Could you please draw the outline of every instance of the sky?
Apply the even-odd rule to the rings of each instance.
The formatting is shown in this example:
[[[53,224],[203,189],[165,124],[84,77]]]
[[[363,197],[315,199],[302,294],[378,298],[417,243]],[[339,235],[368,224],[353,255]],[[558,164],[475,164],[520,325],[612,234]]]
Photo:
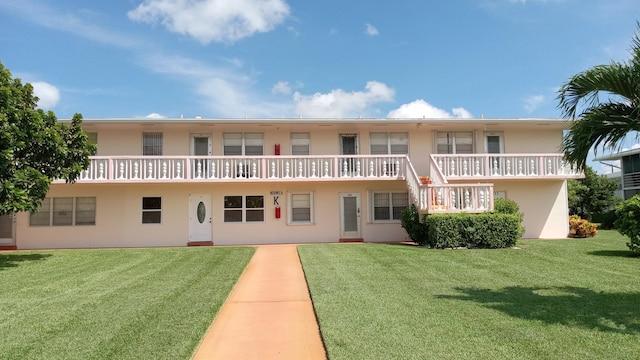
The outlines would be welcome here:
[[[631,38],[640,19],[640,0],[366,0],[120,0],[98,1],[70,0],[0,0],[0,60],[15,76],[33,85],[41,108],[54,111],[59,118],[68,118],[79,112],[86,118],[123,117],[201,117],[226,118],[282,117],[469,118],[560,117],[556,90],[571,76],[596,65],[628,60]]]

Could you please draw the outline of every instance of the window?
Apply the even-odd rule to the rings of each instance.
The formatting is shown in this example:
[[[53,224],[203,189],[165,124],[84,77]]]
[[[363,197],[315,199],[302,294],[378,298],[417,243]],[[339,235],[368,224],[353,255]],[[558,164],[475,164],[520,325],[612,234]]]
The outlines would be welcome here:
[[[372,192],[372,221],[379,221],[400,220],[401,211],[405,208],[409,206],[408,192]]]
[[[34,213],[30,215],[30,226],[50,226],[51,222],[50,218],[51,210],[50,206],[51,204],[51,198],[45,198],[42,202],[38,210]]]
[[[159,132],[152,133],[143,133],[143,155],[148,156],[158,156],[163,155],[163,134]]]
[[[310,155],[310,133],[291,133],[291,155]]]
[[[263,149],[264,141],[262,133],[225,133],[223,136],[223,151],[225,156],[259,156],[263,155]]]
[[[53,226],[67,226],[72,225],[73,219],[73,198],[69,197],[64,198],[53,198]]]
[[[37,212],[30,215],[30,226],[72,226],[95,225],[96,201],[96,197],[57,197],[55,198],[45,198]]]
[[[470,154],[474,152],[473,131],[468,131],[466,132],[436,132],[436,152],[439,154]]]
[[[622,159],[622,168],[623,174],[627,174],[636,173],[640,172],[640,154],[633,154],[635,155],[623,156]]]
[[[372,132],[370,135],[370,153],[373,155],[402,154],[408,154],[408,133],[404,132],[393,132],[389,133],[383,132]]]
[[[98,141],[98,133],[94,132],[87,132],[87,139],[88,143],[95,145],[97,145]]]
[[[142,197],[142,224],[160,224],[162,220],[162,197]]]
[[[249,196],[224,196],[224,222],[260,222],[264,221],[264,196],[258,195],[253,195]]]
[[[308,224],[313,222],[313,193],[290,193],[289,196],[289,223],[304,223]]]

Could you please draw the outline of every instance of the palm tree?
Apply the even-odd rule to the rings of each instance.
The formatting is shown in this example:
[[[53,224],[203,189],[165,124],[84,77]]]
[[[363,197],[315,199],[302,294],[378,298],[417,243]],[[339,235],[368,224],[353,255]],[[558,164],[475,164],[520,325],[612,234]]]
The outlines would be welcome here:
[[[598,147],[609,148],[620,148],[625,137],[632,132],[640,131],[640,22],[636,22],[636,32],[632,39],[631,60],[627,62],[613,62],[608,65],[599,65],[571,77],[559,90],[559,107],[562,111],[564,117],[574,120],[569,131],[563,139],[563,151],[566,160],[580,169],[584,169],[589,151],[593,147],[597,151]],[[601,102],[599,97],[602,93],[608,95],[608,101]],[[583,111],[578,115],[578,107],[581,103],[586,105]]]

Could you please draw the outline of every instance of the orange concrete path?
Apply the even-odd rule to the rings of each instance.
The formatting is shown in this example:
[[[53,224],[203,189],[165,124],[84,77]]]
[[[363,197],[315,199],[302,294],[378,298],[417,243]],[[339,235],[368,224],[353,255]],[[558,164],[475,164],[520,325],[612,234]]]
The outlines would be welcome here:
[[[295,245],[266,245],[257,247],[256,252],[195,353],[193,359],[263,359],[327,359],[301,265]]]

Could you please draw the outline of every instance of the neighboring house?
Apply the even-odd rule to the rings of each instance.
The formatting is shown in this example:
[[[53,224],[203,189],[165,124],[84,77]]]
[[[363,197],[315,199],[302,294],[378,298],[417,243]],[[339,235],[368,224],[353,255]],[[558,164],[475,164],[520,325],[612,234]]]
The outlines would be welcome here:
[[[620,171],[615,171],[613,172],[604,174],[606,177],[616,182],[618,186],[614,192],[614,195],[619,198],[623,200],[624,196],[622,188],[622,172]],[[613,209],[616,206],[612,206]]]
[[[83,126],[97,146],[98,153],[74,185],[55,180],[38,213],[1,217],[0,245],[22,249],[50,248],[128,247],[332,242],[345,241],[388,242],[407,240],[399,220],[401,209],[415,203],[422,213],[479,212],[492,211],[495,195],[515,200],[524,214],[525,238],[564,238],[568,233],[567,179],[581,177],[564,164],[559,148],[563,133],[570,124],[561,119],[194,119],[84,119]]]
[[[629,199],[635,195],[640,193],[640,148],[635,148],[635,149],[623,151],[616,153],[596,158],[595,161],[620,161],[621,169],[621,180],[622,198],[625,200]]]

